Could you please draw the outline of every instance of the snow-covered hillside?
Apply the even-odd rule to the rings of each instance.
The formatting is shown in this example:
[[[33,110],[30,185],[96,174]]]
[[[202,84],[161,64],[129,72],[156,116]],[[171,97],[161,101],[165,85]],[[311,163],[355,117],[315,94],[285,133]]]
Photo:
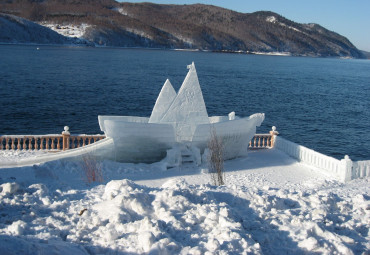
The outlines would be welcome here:
[[[40,22],[39,24],[52,30],[66,37],[77,38],[81,39],[82,40],[84,39],[84,35],[86,31],[91,25],[83,23],[81,24],[67,24],[61,25],[53,23],[45,22]]]
[[[0,42],[5,43],[23,43],[30,44],[28,43],[41,44],[68,44],[88,46],[92,46],[94,44],[84,39],[83,35],[90,26],[86,24],[76,25],[71,24],[62,26],[53,23],[41,22],[39,24],[17,16],[0,13]]]
[[[73,41],[67,40],[69,39],[47,28],[25,19],[12,15],[8,15],[0,13],[0,42],[11,43],[29,43],[52,44],[62,44],[73,43]]]
[[[369,179],[358,179],[344,184],[324,174],[320,170],[298,163],[277,149],[250,152],[248,157],[226,161],[226,186],[210,186],[210,179],[205,167],[185,167],[166,170],[161,163],[150,164],[126,164],[108,161],[101,162],[104,184],[87,184],[84,179],[81,162],[60,160],[31,167],[0,169],[0,195],[1,199],[0,236],[0,254],[314,254],[366,254],[370,249],[369,229],[370,225]],[[0,156],[0,161],[6,159],[10,161],[28,155],[2,152]]]

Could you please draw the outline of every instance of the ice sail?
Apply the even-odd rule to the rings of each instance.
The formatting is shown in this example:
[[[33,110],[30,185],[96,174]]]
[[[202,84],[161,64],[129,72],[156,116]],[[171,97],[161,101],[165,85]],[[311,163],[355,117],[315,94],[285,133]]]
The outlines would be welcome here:
[[[189,70],[187,75],[176,97],[165,114],[160,121],[160,123],[170,123],[174,125],[176,134],[176,139],[178,142],[185,141],[191,141],[192,137],[197,125],[201,124],[205,124],[209,123],[209,119],[199,82],[195,67],[194,62],[188,66]]]
[[[167,79],[163,86],[159,95],[157,99],[149,120],[149,123],[156,123],[160,122],[160,121],[167,111],[171,104],[174,100],[176,97],[176,93],[172,85],[169,80],[170,79]]]

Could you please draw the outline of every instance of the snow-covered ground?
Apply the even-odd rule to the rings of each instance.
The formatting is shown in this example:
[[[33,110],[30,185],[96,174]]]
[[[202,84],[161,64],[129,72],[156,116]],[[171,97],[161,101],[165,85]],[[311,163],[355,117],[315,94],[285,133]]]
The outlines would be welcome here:
[[[83,39],[86,31],[91,25],[83,23],[81,24],[66,24],[62,25],[53,23],[45,22],[41,22],[38,24],[47,27],[60,34],[67,37],[78,38]]]
[[[0,150],[0,167],[1,169],[1,165],[5,165],[16,162],[22,159],[30,159],[35,158],[41,156],[50,154],[51,153],[45,150],[26,151],[20,150]]]
[[[82,165],[79,161],[59,160],[29,167],[0,169],[0,254],[231,254],[368,254],[370,247],[369,229],[370,225],[369,178],[355,180],[344,184],[316,169],[298,162],[276,149],[249,152],[248,157],[225,161],[226,185],[217,187],[210,184],[211,180],[206,167],[185,167],[166,169],[162,163],[148,164],[128,164],[106,161],[100,162],[104,183],[87,184]],[[0,165],[3,160],[11,161],[28,155],[4,152],[0,157]]]

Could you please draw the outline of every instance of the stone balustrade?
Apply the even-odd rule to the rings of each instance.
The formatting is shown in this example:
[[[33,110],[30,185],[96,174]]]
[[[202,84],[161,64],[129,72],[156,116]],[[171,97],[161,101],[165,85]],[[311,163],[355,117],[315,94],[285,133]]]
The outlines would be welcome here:
[[[362,178],[370,175],[370,160],[364,161],[352,161],[347,154],[343,159],[339,160],[329,156],[325,155],[303,146],[287,140],[281,137],[275,137],[275,143],[274,148],[282,151],[298,161],[318,168],[325,171],[332,176],[336,177],[336,178],[345,182],[358,178]]]
[[[273,126],[272,129],[269,134],[255,134],[255,135],[252,139],[249,144],[249,149],[262,149],[273,148],[274,146],[275,138],[278,133],[275,126]]]
[[[0,136],[0,150],[37,150],[58,151],[72,149],[81,147],[98,141],[105,138],[105,135],[88,135],[84,134],[76,135],[70,134],[68,125],[66,126],[64,131],[60,134],[38,135],[4,135]],[[249,149],[265,149],[274,147],[274,135],[278,134],[274,126],[271,132],[270,130],[270,134],[256,134],[252,139],[249,144]]]
[[[105,138],[105,135],[88,135],[84,134],[78,135],[71,135],[69,132],[69,128],[70,127],[66,126],[61,134],[37,135],[4,135],[0,136],[0,150],[45,150],[53,152],[77,148],[93,143]]]
[[[71,135],[69,132],[69,128],[70,127],[66,126],[64,131],[60,134],[40,135],[6,135],[0,136],[0,150],[37,150],[58,151],[72,149],[81,147],[98,141],[105,138],[105,135],[88,135],[84,134],[76,135]],[[252,139],[249,144],[249,149],[265,149],[274,147],[274,135],[278,135],[273,126],[273,130],[268,134],[256,134]]]

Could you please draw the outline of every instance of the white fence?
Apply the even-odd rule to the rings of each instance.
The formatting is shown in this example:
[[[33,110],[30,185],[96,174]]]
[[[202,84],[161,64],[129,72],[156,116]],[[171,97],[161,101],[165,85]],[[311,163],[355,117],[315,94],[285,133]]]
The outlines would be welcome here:
[[[365,177],[366,176],[370,176],[370,160],[366,160],[368,161],[361,161],[353,162],[352,175],[352,179]]]
[[[341,160],[336,159],[307,148],[301,145],[294,143],[283,138],[275,135],[275,145],[274,147],[286,153],[290,156],[300,161],[327,171],[330,174],[343,181],[348,181],[357,178],[361,178],[366,176],[370,176],[370,160],[366,161],[357,161],[353,162],[348,156]]]

